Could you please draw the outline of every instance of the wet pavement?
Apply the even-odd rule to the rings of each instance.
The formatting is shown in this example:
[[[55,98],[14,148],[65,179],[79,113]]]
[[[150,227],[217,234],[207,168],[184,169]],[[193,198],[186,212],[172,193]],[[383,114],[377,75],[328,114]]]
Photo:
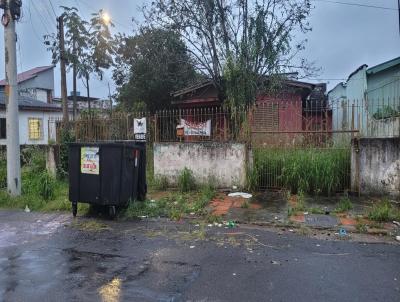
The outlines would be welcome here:
[[[371,244],[346,241],[318,240],[297,235],[286,231],[274,232],[267,229],[242,226],[232,229],[185,222],[171,222],[164,220],[123,222],[98,220],[79,217],[74,221],[69,214],[44,214],[9,211],[0,211],[0,301],[316,301],[400,301],[400,246],[396,244]]]

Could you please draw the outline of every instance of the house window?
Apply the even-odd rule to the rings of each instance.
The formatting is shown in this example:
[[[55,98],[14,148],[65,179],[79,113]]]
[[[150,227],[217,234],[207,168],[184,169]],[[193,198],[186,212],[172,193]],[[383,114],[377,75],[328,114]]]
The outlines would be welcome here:
[[[0,139],[6,139],[6,118],[0,118]]]
[[[38,140],[42,139],[43,135],[43,122],[41,118],[30,118],[29,117],[28,122],[29,140]]]

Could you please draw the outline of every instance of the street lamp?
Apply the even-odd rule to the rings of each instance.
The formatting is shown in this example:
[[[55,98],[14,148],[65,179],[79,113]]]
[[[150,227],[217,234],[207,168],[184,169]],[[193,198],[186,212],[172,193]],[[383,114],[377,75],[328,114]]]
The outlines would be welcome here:
[[[104,23],[104,24],[108,25],[110,23],[111,19],[110,15],[106,12],[102,12],[101,17]]]

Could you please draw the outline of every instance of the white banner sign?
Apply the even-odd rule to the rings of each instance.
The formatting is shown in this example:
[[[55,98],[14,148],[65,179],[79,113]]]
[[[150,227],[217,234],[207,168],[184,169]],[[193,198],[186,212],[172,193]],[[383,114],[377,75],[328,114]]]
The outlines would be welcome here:
[[[184,128],[184,135],[187,136],[211,136],[211,120],[207,120],[206,122],[190,122],[183,119],[181,119],[181,124]]]

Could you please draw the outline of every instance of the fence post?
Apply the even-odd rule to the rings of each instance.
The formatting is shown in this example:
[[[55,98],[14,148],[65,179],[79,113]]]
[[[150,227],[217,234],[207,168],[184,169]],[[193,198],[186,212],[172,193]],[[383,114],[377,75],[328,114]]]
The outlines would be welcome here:
[[[154,141],[157,142],[158,142],[158,118],[157,111],[154,115]]]

